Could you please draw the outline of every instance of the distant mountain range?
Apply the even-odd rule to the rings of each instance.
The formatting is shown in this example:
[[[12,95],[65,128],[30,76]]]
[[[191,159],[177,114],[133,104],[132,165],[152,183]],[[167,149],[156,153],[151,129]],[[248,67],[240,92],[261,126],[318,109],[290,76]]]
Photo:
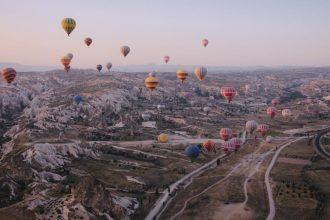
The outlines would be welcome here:
[[[173,72],[179,69],[184,69],[188,71],[193,71],[197,65],[170,65],[172,64],[163,65],[151,64],[135,65],[115,66],[115,63],[112,70],[116,71],[131,72],[149,72],[153,71],[160,72]],[[206,65],[209,72],[222,72],[257,71],[268,71],[284,69],[291,69],[312,68],[317,68],[319,67],[297,66],[210,66]],[[0,62],[0,69],[7,67],[11,67],[15,68],[19,72],[37,72],[48,71],[58,69],[58,67],[52,66],[39,66],[27,65],[18,63],[10,62],[4,63],[6,62]],[[327,68],[329,67],[324,67]]]

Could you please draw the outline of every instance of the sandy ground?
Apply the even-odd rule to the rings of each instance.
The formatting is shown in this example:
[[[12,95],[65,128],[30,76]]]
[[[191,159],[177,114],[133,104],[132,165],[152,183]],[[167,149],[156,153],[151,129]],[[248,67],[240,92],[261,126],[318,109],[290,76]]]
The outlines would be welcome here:
[[[279,157],[281,158],[278,158],[277,162],[284,163],[294,164],[303,165],[311,165],[311,161],[307,160],[299,159],[289,158],[283,157]]]

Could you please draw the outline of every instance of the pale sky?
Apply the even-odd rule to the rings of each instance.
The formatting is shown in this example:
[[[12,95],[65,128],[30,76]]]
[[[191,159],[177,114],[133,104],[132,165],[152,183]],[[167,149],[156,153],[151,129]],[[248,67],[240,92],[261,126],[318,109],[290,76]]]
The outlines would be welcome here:
[[[69,52],[75,54],[72,63],[72,68],[94,68],[97,63],[104,64],[109,61],[115,65],[142,64],[162,64],[162,56],[170,55],[172,64],[196,64],[225,66],[268,65],[308,65],[319,66],[330,65],[330,0],[324,0],[87,0],[0,0],[0,25],[1,29],[0,42],[0,62],[17,62],[22,64],[61,67],[59,61],[61,57]],[[60,24],[63,17],[71,17],[76,20],[77,26],[68,39]],[[124,60],[118,49],[123,45],[129,45],[132,51]],[[84,45],[83,41],[85,37],[91,37],[94,41],[90,48]],[[210,40],[207,48],[202,48],[201,41],[204,37]]]

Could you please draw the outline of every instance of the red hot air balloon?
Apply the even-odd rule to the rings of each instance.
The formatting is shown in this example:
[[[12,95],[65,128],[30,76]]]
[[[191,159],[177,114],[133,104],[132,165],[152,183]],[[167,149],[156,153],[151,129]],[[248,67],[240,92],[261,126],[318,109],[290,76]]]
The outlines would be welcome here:
[[[2,69],[2,76],[5,81],[9,84],[12,83],[16,76],[16,72],[15,69],[11,68],[6,68]]]
[[[215,143],[213,141],[209,140],[207,140],[207,141],[203,143],[203,148],[207,150],[209,152],[215,149]]]
[[[92,39],[88,37],[84,39],[85,44],[89,47],[92,43]]]
[[[220,90],[221,95],[229,102],[227,103],[230,103],[236,94],[236,92],[235,88],[231,87],[222,87]]]
[[[169,62],[170,57],[168,56],[164,56],[164,58],[163,59],[166,64]]]
[[[232,151],[234,151],[232,150],[236,148],[235,147],[232,141],[225,141],[223,144],[223,149],[226,154],[228,154]]]
[[[236,151],[240,148],[243,143],[242,139],[240,138],[235,138],[237,137],[233,138],[230,140],[234,145],[235,147],[235,151]]]
[[[268,107],[266,111],[268,116],[271,116],[269,117],[274,118],[276,114],[277,111],[276,108],[272,107]]]
[[[265,124],[259,124],[257,128],[257,131],[264,137],[269,129],[269,126]]]
[[[229,128],[221,128],[220,132],[219,133],[220,137],[224,140],[226,141],[230,139],[232,136],[232,130]]]
[[[202,44],[205,48],[207,46],[209,42],[208,39],[204,39],[202,40]]]

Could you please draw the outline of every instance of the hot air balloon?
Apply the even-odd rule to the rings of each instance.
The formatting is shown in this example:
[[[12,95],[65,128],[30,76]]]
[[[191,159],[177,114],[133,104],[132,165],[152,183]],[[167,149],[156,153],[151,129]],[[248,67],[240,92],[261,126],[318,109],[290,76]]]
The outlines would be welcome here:
[[[193,160],[197,158],[199,155],[201,151],[199,147],[197,145],[193,144],[189,144],[185,150],[185,154]]]
[[[91,44],[93,40],[90,38],[88,37],[84,39],[85,44],[89,47]]]
[[[242,139],[240,138],[235,138],[237,137],[233,138],[230,140],[233,144],[235,147],[235,151],[236,151],[240,148],[243,143]]]
[[[142,112],[141,118],[142,116],[143,120],[147,121],[151,118],[151,114],[148,112],[144,112],[143,114]]]
[[[106,67],[108,70],[109,72],[112,66],[112,63],[110,62],[109,61],[106,65]]]
[[[159,110],[165,109],[165,105],[159,104],[157,106],[158,111]]]
[[[158,138],[158,142],[163,143],[169,142],[168,141],[168,135],[163,133],[159,135]]]
[[[71,53],[69,53],[65,56],[69,57],[70,60],[74,59],[73,58],[73,54]]]
[[[75,28],[76,27],[76,23],[74,19],[70,18],[64,18],[61,23],[62,27],[64,30],[68,35],[68,37]]]
[[[206,141],[202,144],[203,148],[207,150],[209,152],[215,150],[215,143],[213,141],[209,140]]]
[[[272,99],[271,104],[275,106],[279,104],[280,103],[280,99],[278,98],[274,98],[276,99]]]
[[[12,83],[16,76],[16,74],[17,74],[15,69],[11,68],[5,68],[3,69],[2,70],[2,76],[5,81],[9,84]]]
[[[256,121],[252,120],[248,121],[246,123],[245,129],[246,127],[246,131],[250,133],[251,134],[257,129],[258,123]]]
[[[148,76],[152,77],[156,77],[156,73],[157,72],[153,71],[149,73]]]
[[[164,56],[163,59],[166,64],[169,62],[170,57],[168,56]]]
[[[276,114],[277,111],[276,108],[272,107],[268,107],[266,111],[268,116],[270,116],[270,118],[274,118]]]
[[[82,97],[80,95],[76,95],[75,97],[74,95],[74,101],[77,105],[78,104],[82,101]]]
[[[185,81],[188,74],[185,70],[178,70],[176,74],[177,74],[177,77],[181,82],[182,83]]]
[[[235,146],[232,141],[228,140],[230,141],[225,141],[222,145],[222,147],[225,153],[228,154],[235,149]]]
[[[154,77],[148,76],[145,80],[145,85],[147,89],[151,92],[157,87],[159,81],[158,79]]]
[[[288,118],[292,116],[292,113],[290,109],[283,109],[282,111],[282,115],[284,118]]]
[[[202,67],[199,67],[195,68],[194,72],[197,78],[201,81],[204,79],[207,74],[207,70],[206,68],[201,66]]]
[[[102,69],[102,65],[98,64],[96,67],[96,69],[100,72]]]
[[[221,87],[220,92],[223,97],[229,102],[227,103],[230,103],[236,94],[236,91],[234,87]]]
[[[209,41],[207,39],[203,39],[202,41],[202,45],[205,47],[208,45]]]
[[[69,72],[70,68],[71,69],[70,65],[66,66],[64,66],[64,70],[67,72]]]
[[[69,66],[71,61],[71,60],[68,56],[64,56],[61,58],[61,62],[64,67]]]
[[[273,139],[273,137],[271,136],[267,136],[265,140],[267,143],[271,143]]]
[[[207,106],[203,108],[203,111],[208,115],[211,110],[212,109],[208,106]]]
[[[127,46],[122,46],[120,49],[120,51],[124,57],[126,57],[130,51],[130,48]]]
[[[232,130],[229,128],[221,128],[219,134],[222,139],[226,141],[230,139],[232,136]]]
[[[265,124],[259,124],[257,128],[257,131],[264,137],[269,129],[269,126]]]

